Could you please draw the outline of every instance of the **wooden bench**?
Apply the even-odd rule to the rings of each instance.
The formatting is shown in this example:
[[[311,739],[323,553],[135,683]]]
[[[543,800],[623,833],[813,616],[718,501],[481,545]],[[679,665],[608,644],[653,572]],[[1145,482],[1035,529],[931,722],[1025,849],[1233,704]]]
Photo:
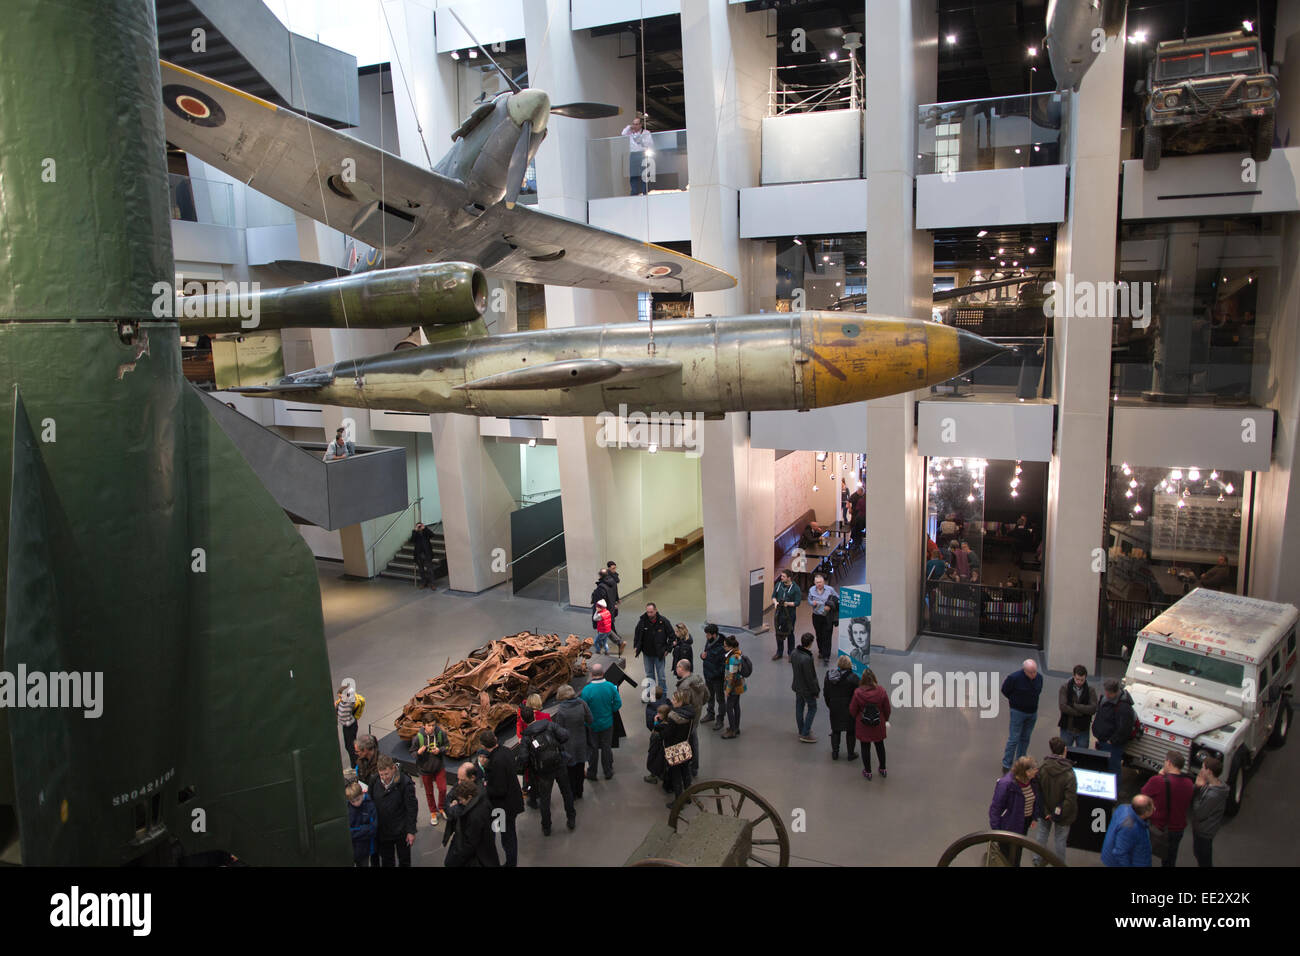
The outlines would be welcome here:
[[[694,530],[684,537],[677,537],[658,551],[643,560],[643,587],[649,585],[655,571],[664,566],[680,564],[687,555],[703,547],[704,531],[702,527]]]

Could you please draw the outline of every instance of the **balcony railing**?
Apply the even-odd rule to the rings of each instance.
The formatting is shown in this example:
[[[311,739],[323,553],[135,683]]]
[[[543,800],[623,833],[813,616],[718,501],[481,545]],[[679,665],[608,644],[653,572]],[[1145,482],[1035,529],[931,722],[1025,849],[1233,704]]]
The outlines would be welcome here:
[[[928,581],[923,584],[925,628],[929,633],[965,637],[970,637],[1036,646],[1041,644],[1038,627],[1039,592],[1029,588],[1019,588],[950,581]]]
[[[1068,94],[1055,92],[921,105],[918,110],[916,175],[1060,164],[1066,160],[1069,106]]]
[[[847,59],[848,75],[830,84],[801,84],[794,79],[801,66],[770,67],[769,74],[768,117],[796,113],[835,110],[856,110],[864,108],[864,75],[855,57]]]
[[[685,130],[652,132],[652,149],[632,151],[628,135],[588,140],[588,198],[595,199],[669,191],[684,191],[688,186],[687,135]]]
[[[1103,597],[1103,605],[1105,609],[1099,651],[1100,657],[1121,659],[1132,650],[1139,632],[1171,605],[1167,603],[1148,603]]]

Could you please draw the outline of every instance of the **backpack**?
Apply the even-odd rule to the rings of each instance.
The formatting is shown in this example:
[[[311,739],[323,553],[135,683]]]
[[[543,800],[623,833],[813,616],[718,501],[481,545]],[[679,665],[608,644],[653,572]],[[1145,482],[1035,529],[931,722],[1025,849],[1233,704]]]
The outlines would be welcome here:
[[[878,727],[881,722],[881,714],[877,705],[871,701],[866,701],[864,705],[859,717],[860,722],[865,726],[874,727]]]
[[[742,655],[740,667],[740,674],[742,678],[749,678],[753,672],[753,665],[751,660],[746,655]]]
[[[352,715],[354,719],[359,719],[364,711],[366,701],[365,700],[364,696],[359,693],[355,693],[355,701]]]
[[[555,733],[548,728],[541,732],[527,737],[523,745],[527,750],[529,767],[537,774],[550,776],[558,772],[564,764],[564,757]]]

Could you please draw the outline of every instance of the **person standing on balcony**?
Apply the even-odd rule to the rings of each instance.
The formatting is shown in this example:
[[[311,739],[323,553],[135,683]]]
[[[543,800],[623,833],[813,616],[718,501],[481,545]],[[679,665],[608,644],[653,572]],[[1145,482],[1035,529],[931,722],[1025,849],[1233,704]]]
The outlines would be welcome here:
[[[643,171],[653,168],[645,165],[645,158],[653,155],[653,142],[652,135],[646,128],[647,115],[637,113],[633,118],[630,125],[624,127],[622,134],[628,138],[629,146],[629,174],[631,190],[630,195],[646,195],[648,182],[654,180],[653,172],[647,178],[643,178]]]

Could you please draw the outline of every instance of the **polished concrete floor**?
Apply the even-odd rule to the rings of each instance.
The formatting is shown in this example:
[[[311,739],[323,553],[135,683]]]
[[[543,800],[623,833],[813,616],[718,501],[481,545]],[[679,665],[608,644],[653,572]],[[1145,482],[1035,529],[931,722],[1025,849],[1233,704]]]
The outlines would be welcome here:
[[[982,718],[980,706],[897,707],[887,741],[890,777],[865,781],[859,764],[830,760],[827,712],[821,706],[815,720],[816,745],[797,741],[789,664],[771,661],[773,638],[743,635],[740,643],[756,667],[742,704],[742,735],[731,741],[701,730],[701,777],[746,783],[778,809],[790,827],[792,865],[933,865],[953,839],[987,827],[987,810],[1006,737],[1008,716],[996,686],[1026,656],[1022,648],[922,637],[908,654],[874,653],[872,666],[885,686],[932,671],[989,673],[998,715]],[[333,679],[353,676],[368,702],[367,718],[381,737],[413,693],[451,662],[488,640],[523,630],[589,636],[589,613],[545,600],[511,596],[502,587],[476,596],[421,590],[390,580],[346,581],[338,564],[318,562]],[[643,782],[646,733],[637,693],[623,685],[623,712],[630,737],[615,754],[615,778],[587,784],[574,833],[564,829],[560,810],[552,837],[543,837],[535,810],[519,817],[520,865],[619,865],[668,814],[660,788]],[[1218,865],[1298,865],[1300,860],[1289,793],[1300,792],[1300,743],[1270,753],[1250,779],[1242,813],[1224,827],[1214,845]],[[684,621],[701,644],[704,606],[703,556],[696,555],[658,577],[646,589],[624,596],[620,630],[630,639],[637,611],[651,599],[672,622]],[[430,829],[421,786],[416,783],[422,810],[414,857],[416,865],[442,865],[442,827]],[[1031,752],[1041,757],[1055,731],[1058,678],[1049,676]],[[1070,850],[1071,865],[1099,866],[1098,854]],[[1192,865],[1190,838],[1180,850],[1180,863]],[[642,677],[639,661],[630,660],[629,673]],[[797,631],[810,629],[803,606]],[[861,562],[851,576],[862,578]]]

